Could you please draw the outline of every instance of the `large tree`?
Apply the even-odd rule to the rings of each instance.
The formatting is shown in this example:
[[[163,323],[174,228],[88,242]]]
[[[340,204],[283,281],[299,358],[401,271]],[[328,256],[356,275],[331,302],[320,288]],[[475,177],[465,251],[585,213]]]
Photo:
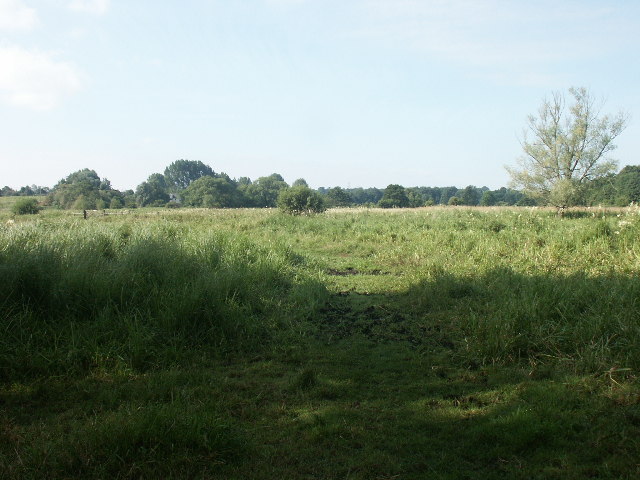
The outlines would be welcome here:
[[[304,185],[298,185],[281,189],[278,195],[277,204],[281,211],[294,215],[307,215],[321,213],[326,210],[323,197],[315,191]]]
[[[522,144],[524,156],[519,159],[519,168],[507,168],[514,186],[522,188],[527,194],[538,197],[544,202],[562,209],[575,203],[579,197],[580,189],[586,182],[613,172],[616,167],[616,162],[607,156],[616,147],[613,141],[625,128],[627,121],[626,115],[621,112],[612,116],[600,114],[601,102],[596,102],[586,88],[570,88],[570,104],[559,91],[543,101],[537,115],[529,115]]]
[[[208,176],[204,176],[191,183],[182,193],[183,203],[188,206],[214,208],[232,208],[241,206],[242,200],[242,196],[235,183],[226,176],[218,178]]]
[[[623,206],[628,205],[632,202],[636,203],[640,202],[640,166],[625,166],[618,174],[615,180],[615,184],[618,191],[618,198],[616,199],[616,203]]]
[[[276,207],[278,196],[280,191],[289,187],[281,175],[275,173],[265,177],[260,177],[247,187],[245,193],[252,205],[256,207]]]
[[[406,193],[405,188],[400,185],[395,184],[391,184],[386,187],[382,199],[378,202],[378,206],[384,208],[388,208],[409,207],[409,199]]]
[[[480,198],[481,193],[474,185],[470,185],[463,189],[460,193],[459,199],[462,205],[473,206],[478,205]]]
[[[187,160],[181,159],[173,162],[164,170],[164,175],[167,186],[171,192],[176,193],[185,189],[194,181],[204,176],[218,177],[211,167],[200,161]]]
[[[101,179],[97,173],[93,170],[86,168],[81,170],[74,172],[58,182],[53,188],[49,196],[48,202],[53,205],[64,208],[90,209],[99,208],[105,208],[110,205],[113,196],[122,197],[122,194],[116,190],[112,189],[110,181],[106,179]]]
[[[350,195],[345,190],[338,186],[330,188],[326,194],[328,202],[330,206],[341,207],[345,207],[350,206],[353,202]]]
[[[137,204],[142,207],[149,206],[164,206],[170,199],[164,175],[159,173],[155,173],[150,175],[147,180],[138,186],[135,193]]]

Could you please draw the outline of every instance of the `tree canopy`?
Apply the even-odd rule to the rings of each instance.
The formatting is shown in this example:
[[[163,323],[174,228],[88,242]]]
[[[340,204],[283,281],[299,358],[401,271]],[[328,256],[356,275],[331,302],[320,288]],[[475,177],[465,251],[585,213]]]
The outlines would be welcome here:
[[[524,156],[519,159],[519,168],[507,168],[514,186],[522,188],[525,193],[536,196],[546,203],[562,208],[572,205],[579,197],[580,188],[589,181],[615,172],[616,162],[607,156],[616,147],[613,141],[626,128],[627,116],[621,112],[613,116],[600,114],[600,107],[586,88],[570,88],[569,92],[571,96],[571,102],[568,106],[565,96],[559,92],[544,100],[537,115],[529,115],[522,144]]]
[[[346,207],[352,204],[353,202],[351,197],[345,190],[338,186],[330,188],[327,193],[327,199],[330,206],[341,207]]]
[[[165,168],[164,175],[167,186],[171,192],[179,192],[187,188],[194,181],[204,176],[217,176],[211,167],[199,161],[181,159],[173,162]]]
[[[261,207],[276,207],[279,194],[281,190],[288,188],[288,185],[280,174],[275,173],[265,177],[260,177],[254,181],[251,185],[247,186],[245,195],[247,196],[252,205],[250,206]]]
[[[386,208],[409,207],[409,199],[406,193],[405,188],[400,185],[395,184],[391,184],[386,187],[382,199],[378,203],[379,207]]]
[[[113,197],[122,197],[122,193],[112,188],[109,180],[100,178],[98,174],[93,170],[86,168],[72,173],[65,178],[61,180],[53,187],[52,191],[49,195],[48,202],[53,205],[64,208],[90,209],[101,208],[105,208],[110,205]]]
[[[182,197],[184,205],[188,206],[212,208],[230,208],[242,206],[242,198],[241,194],[238,190],[236,184],[227,177],[220,177],[204,176],[191,183],[182,193]]]
[[[299,185],[293,187],[282,189],[278,195],[277,204],[280,210],[286,213],[294,215],[311,214],[321,213],[326,210],[323,197],[315,191],[303,185]]]
[[[161,173],[154,173],[144,182],[137,187],[135,194],[138,205],[142,207],[149,206],[164,206],[170,199],[165,178]]]

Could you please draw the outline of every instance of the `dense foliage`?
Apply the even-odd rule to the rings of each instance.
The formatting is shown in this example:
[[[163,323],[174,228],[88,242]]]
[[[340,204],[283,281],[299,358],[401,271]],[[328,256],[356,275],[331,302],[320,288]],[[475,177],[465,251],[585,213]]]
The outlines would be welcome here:
[[[616,170],[617,162],[607,156],[617,147],[613,142],[623,131],[627,123],[627,116],[621,112],[614,116],[600,115],[601,106],[597,104],[586,88],[570,88],[569,92],[571,96],[570,105],[561,93],[554,93],[550,99],[544,99],[537,115],[530,115],[522,144],[524,152],[519,168],[508,168],[514,184],[524,189],[526,193],[538,197],[543,204],[553,205],[561,209],[581,203],[581,190],[586,183],[611,174]]]
[[[67,209],[71,208],[83,210],[90,209],[99,209],[110,208],[113,206],[125,205],[126,201],[132,199],[126,197],[131,197],[132,192],[123,193],[112,188],[109,180],[100,178],[98,174],[93,170],[85,169],[74,172],[58,182],[51,191],[48,197],[48,203],[54,206]],[[117,198],[116,202],[112,201]]]
[[[307,215],[321,213],[326,210],[323,198],[318,193],[307,187],[300,185],[281,190],[277,200],[278,207],[282,212],[294,215]]]
[[[224,173],[217,173],[209,166],[199,161],[177,160],[165,169],[165,174],[153,173],[133,191],[121,192],[112,188],[109,180],[100,178],[94,170],[86,169],[74,172],[50,189],[36,186],[24,187],[16,191],[7,186],[0,190],[1,196],[48,194],[47,203],[60,208],[88,209],[178,206],[218,208],[272,208],[277,206],[278,194],[289,186],[282,176],[276,173],[253,180],[247,177],[233,179]],[[396,184],[392,184],[384,189],[366,188],[319,187],[315,190],[324,200],[326,207],[376,206],[384,208],[407,207],[411,208],[437,205],[496,206],[532,206],[546,204],[547,200],[540,200],[513,189],[502,187],[496,190],[471,185],[461,188],[455,186],[441,187],[406,187]],[[579,205],[606,205],[625,206],[640,201],[640,166],[626,166],[618,173],[585,180],[577,187],[571,186],[572,203]],[[308,187],[307,182],[301,178],[294,181],[292,185]],[[563,195],[568,192],[558,187],[555,192]]]
[[[36,198],[22,198],[15,202],[12,208],[12,212],[17,215],[36,214],[40,211],[40,207]]]

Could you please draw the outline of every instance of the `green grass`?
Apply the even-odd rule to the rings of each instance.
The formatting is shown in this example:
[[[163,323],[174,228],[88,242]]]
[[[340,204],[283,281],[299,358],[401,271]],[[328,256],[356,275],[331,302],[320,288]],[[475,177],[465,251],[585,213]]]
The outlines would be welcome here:
[[[639,247],[640,217],[635,210],[587,210],[559,220],[553,212],[535,209],[428,208],[416,210],[334,210],[317,217],[289,217],[270,210],[134,210],[125,215],[82,218],[50,210],[0,226],[0,270],[4,281],[0,305],[0,478],[403,478],[637,478],[640,474],[640,406]]]

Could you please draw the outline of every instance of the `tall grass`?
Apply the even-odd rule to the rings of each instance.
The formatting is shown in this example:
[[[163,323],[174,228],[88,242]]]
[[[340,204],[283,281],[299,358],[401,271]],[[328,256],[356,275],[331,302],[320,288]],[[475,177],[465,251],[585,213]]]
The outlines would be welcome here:
[[[11,479],[68,478],[384,478],[544,478],[637,478],[640,416],[637,375],[640,364],[640,216],[634,211],[584,211],[557,218],[554,212],[535,209],[426,208],[415,210],[340,210],[309,218],[286,217],[270,210],[137,210],[121,215],[80,218],[55,210],[0,222],[0,477]]]
[[[204,350],[209,354],[252,350],[270,342],[272,337],[303,328],[295,319],[308,315],[325,297],[314,270],[358,272],[358,276],[323,278],[329,289],[381,294],[397,305],[428,344],[435,329],[446,344],[454,344],[456,356],[471,363],[555,360],[585,371],[640,367],[640,333],[637,326],[640,265],[640,217],[635,210],[584,210],[559,219],[553,211],[526,208],[498,209],[428,208],[415,210],[340,210],[309,218],[298,218],[267,210],[140,210],[122,218],[103,217],[84,222],[47,214],[36,220],[1,227],[2,321],[4,326],[2,372],[45,372],[49,369],[146,368],[180,362]]]
[[[562,220],[552,211],[528,208],[502,209],[428,208],[416,210],[351,210],[331,211],[324,217],[305,219],[265,216],[258,228],[287,239],[299,249],[307,249],[325,261],[330,270],[357,271],[361,276],[337,277],[332,282],[344,292],[355,287],[356,292],[387,295],[390,304],[398,300],[397,307],[407,320],[404,328],[411,330],[411,341],[421,334],[424,344],[439,342],[452,346],[455,357],[469,365],[500,364],[523,361],[535,364],[553,362],[566,368],[584,372],[603,372],[612,369],[639,369],[640,365],[640,244],[640,216],[636,208],[612,210],[593,209],[569,212]]]
[[[292,324],[311,314],[324,294],[324,286],[293,264],[300,260],[285,248],[264,248],[256,246],[243,237],[163,222],[107,224],[68,221],[51,223],[41,222],[8,226],[0,229],[0,276],[2,283],[0,323],[0,376],[6,379],[18,375],[47,375],[95,369],[129,369],[140,370],[184,362],[196,355],[220,356],[233,351],[255,351],[292,329]]]

